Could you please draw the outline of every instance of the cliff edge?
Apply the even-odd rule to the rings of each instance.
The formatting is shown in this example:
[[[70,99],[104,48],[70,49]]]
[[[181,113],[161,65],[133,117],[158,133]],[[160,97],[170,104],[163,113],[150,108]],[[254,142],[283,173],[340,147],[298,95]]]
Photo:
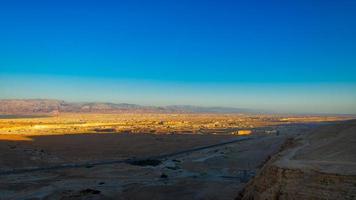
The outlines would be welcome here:
[[[308,134],[303,135],[288,142],[282,151],[270,159],[260,171],[256,177],[249,182],[245,188],[236,199],[356,199],[356,120],[351,120],[321,127]]]

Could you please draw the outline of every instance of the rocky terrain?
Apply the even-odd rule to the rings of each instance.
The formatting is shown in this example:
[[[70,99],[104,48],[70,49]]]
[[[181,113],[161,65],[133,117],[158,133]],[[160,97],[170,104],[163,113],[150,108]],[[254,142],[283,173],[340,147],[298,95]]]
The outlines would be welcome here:
[[[271,159],[248,185],[237,199],[356,199],[356,120],[324,126],[308,134],[302,136],[294,140],[290,140],[284,147],[282,151]]]

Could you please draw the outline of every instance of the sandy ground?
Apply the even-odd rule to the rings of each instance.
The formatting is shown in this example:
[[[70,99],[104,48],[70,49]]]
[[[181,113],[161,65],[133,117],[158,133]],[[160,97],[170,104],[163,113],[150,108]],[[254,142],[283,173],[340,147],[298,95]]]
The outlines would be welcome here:
[[[231,139],[236,138],[236,136],[203,135],[164,135],[142,134],[76,134],[72,135],[35,136],[28,137],[26,140],[11,141],[7,140],[0,141],[0,165],[2,169],[13,168],[33,167],[52,164],[56,164],[74,162],[80,162],[102,160],[107,160],[140,157],[144,157],[174,152],[182,149],[186,149],[198,146],[214,144]],[[12,136],[17,138],[22,136]]]
[[[232,199],[242,187],[245,182],[254,175],[256,168],[271,154],[276,151],[282,142],[281,137],[266,137],[226,146],[193,153],[164,160],[162,164],[154,167],[150,166],[136,166],[128,164],[122,164],[102,166],[89,168],[69,169],[46,172],[38,172],[4,176],[1,179],[0,183],[1,199],[8,199],[38,198],[59,199],[64,198],[85,199],[93,197],[115,199],[119,198],[128,199]],[[85,193],[86,188],[100,192],[100,194]],[[249,148],[252,146],[259,146],[259,148]]]
[[[288,137],[310,130],[313,126],[298,124],[300,125],[281,127],[280,135],[262,135],[240,142],[166,158],[157,166],[141,166],[124,163],[53,170],[47,170],[16,174],[0,174],[0,199],[233,199],[253,176],[269,157],[279,151],[280,147]],[[77,134],[73,135],[32,136],[29,140],[18,140],[14,141],[6,140],[0,141],[0,171],[23,168],[48,166],[66,163],[73,163],[128,158],[137,158],[165,154],[199,146],[210,145],[233,139],[239,136],[225,135],[197,135],[187,134],[177,135],[127,134]]]

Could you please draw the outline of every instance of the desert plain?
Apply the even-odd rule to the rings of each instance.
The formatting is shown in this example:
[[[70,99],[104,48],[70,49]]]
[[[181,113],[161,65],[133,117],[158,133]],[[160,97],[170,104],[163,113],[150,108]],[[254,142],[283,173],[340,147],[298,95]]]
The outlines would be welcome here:
[[[246,198],[246,186],[253,187],[254,177],[260,178],[261,169],[296,138],[305,136],[322,127],[341,123],[352,118],[348,116],[267,115],[245,114],[185,114],[129,113],[111,114],[89,113],[61,113],[48,116],[35,115],[31,116],[1,116],[0,125],[0,199],[225,199]]]

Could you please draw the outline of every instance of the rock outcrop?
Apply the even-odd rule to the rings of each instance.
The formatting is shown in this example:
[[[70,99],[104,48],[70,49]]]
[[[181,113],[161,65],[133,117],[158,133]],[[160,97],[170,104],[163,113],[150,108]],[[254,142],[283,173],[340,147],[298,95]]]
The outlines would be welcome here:
[[[244,190],[236,199],[356,199],[356,120],[325,126],[294,140],[294,144],[290,144],[279,153],[269,160],[256,177],[248,183]]]

